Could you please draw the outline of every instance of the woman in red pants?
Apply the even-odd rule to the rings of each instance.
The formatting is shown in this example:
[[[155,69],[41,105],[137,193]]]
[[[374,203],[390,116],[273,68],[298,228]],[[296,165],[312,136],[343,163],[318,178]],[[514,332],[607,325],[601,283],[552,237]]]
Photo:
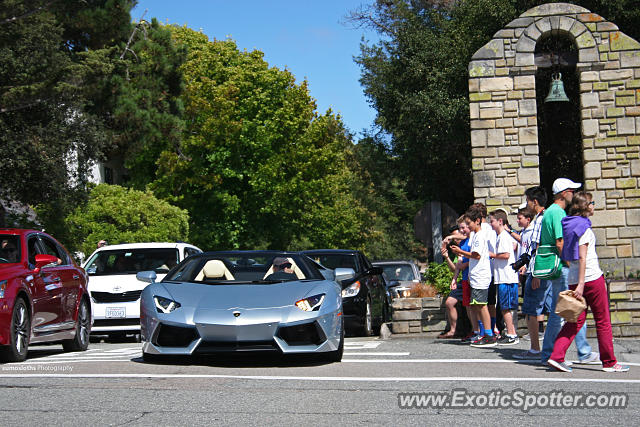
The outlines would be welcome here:
[[[599,265],[595,248],[596,242],[588,217],[593,215],[594,205],[591,194],[583,191],[574,194],[567,217],[562,220],[563,230],[563,240],[562,259],[569,262],[570,268],[568,281],[570,289],[577,295],[584,297],[588,306],[592,311],[595,322],[601,361],[605,372],[627,372],[629,368],[618,363],[614,354],[612,332],[609,310],[609,302],[604,277]],[[553,351],[547,363],[559,371],[571,372],[571,368],[565,359],[567,349],[586,320],[586,309],[578,318],[577,322],[566,322],[557,337],[555,342]]]

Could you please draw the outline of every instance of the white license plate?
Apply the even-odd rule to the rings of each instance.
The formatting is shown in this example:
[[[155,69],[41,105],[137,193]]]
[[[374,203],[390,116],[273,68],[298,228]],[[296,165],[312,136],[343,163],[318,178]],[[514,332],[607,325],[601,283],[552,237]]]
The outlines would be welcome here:
[[[105,317],[108,318],[125,318],[126,316],[126,308],[124,307],[107,307],[105,310]]]

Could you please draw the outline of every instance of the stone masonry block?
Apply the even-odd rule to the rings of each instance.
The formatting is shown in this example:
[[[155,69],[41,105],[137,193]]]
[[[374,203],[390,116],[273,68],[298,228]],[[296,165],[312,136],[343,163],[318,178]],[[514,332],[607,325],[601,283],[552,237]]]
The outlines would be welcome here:
[[[513,90],[513,78],[509,77],[496,77],[492,78],[480,78],[480,92],[487,92],[504,91]]]
[[[591,217],[591,221],[594,227],[604,227],[621,226],[625,226],[625,210],[596,210],[593,216]]]
[[[535,89],[535,76],[533,75],[528,75],[526,76],[516,76],[514,79],[514,89],[516,90],[527,89]]]
[[[487,146],[505,146],[505,136],[504,129],[489,129],[487,132]]]
[[[539,172],[538,168],[522,168],[518,170],[518,178],[519,184],[524,185],[535,185],[539,184],[540,180]]]
[[[519,108],[520,116],[535,116],[537,113],[537,107],[536,100],[534,99],[525,99],[519,101]]]
[[[601,177],[601,166],[600,162],[589,162],[585,164],[584,169],[584,177],[587,179],[597,179]]]
[[[618,31],[619,32],[609,32],[609,41],[610,47],[612,51],[623,51],[636,50],[640,49],[640,43],[628,36],[623,33]]]
[[[598,136],[599,126],[598,120],[583,120],[582,123],[583,136],[586,137],[593,137]]]
[[[473,172],[474,187],[495,187],[495,173],[490,171],[481,171],[483,172],[477,171],[479,172]]]
[[[538,134],[537,127],[529,127],[525,128],[520,128],[519,133],[518,140],[520,145],[538,144]]]
[[[606,70],[600,71],[600,80],[604,81],[625,80],[633,78],[633,70],[629,69],[623,69],[621,70]]]
[[[617,121],[616,127],[618,135],[631,135],[635,134],[635,121],[633,117],[629,118],[618,118]]]
[[[474,54],[473,59],[496,59],[504,57],[504,42],[498,39],[494,39],[487,43]]]
[[[597,92],[591,92],[587,93],[582,93],[581,96],[581,104],[582,108],[590,108],[597,107],[599,104],[599,96]]]

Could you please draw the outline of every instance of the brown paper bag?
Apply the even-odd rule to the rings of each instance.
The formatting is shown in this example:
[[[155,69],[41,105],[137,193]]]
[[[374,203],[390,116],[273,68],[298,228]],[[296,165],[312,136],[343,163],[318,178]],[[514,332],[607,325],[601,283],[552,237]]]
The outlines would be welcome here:
[[[555,313],[569,322],[575,323],[580,315],[586,308],[586,302],[582,297],[578,298],[575,296],[572,290],[567,290],[559,293],[556,306]]]

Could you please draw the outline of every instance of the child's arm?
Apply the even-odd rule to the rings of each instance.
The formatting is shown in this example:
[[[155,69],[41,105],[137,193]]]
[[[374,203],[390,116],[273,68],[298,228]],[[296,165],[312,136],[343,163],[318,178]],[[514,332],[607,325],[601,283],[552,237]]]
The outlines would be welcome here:
[[[480,259],[480,254],[476,253],[477,256],[472,256],[472,253],[467,251],[462,250],[462,249],[455,245],[451,245],[451,250],[458,255],[461,256],[469,258]]]
[[[489,256],[490,258],[499,259],[509,259],[510,254],[507,252],[495,254],[496,253],[489,252]]]

